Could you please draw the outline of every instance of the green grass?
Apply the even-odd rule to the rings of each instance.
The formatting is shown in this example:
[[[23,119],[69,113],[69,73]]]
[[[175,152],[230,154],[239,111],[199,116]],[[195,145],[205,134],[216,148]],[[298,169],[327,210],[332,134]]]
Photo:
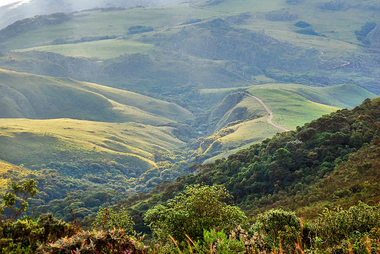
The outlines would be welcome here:
[[[253,18],[237,27],[258,31],[263,31],[276,39],[306,48],[315,48],[324,52],[324,58],[340,58],[348,52],[357,53],[357,41],[354,31],[359,29],[367,21],[380,22],[380,16],[374,12],[355,9],[336,12],[320,10],[317,5],[326,1],[322,0],[311,1],[305,1],[297,5],[288,5],[284,0],[276,0],[269,2],[254,0],[241,0],[237,1],[227,0],[217,5],[209,5],[209,3],[185,4],[159,8],[138,8],[114,12],[90,11],[85,11],[74,14],[73,19],[62,24],[47,27],[22,34],[4,43],[8,50],[39,50],[58,53],[70,56],[85,57],[112,58],[124,53],[145,53],[154,54],[152,50],[156,46],[137,42],[143,34],[138,34],[126,37],[126,41],[116,40],[97,41],[87,43],[49,46],[45,45],[58,38],[71,41],[81,39],[82,37],[109,36],[125,37],[129,27],[141,25],[154,27],[155,31],[147,33],[148,36],[157,33],[171,34],[175,31],[182,28],[181,24],[187,21],[197,19],[204,21],[221,18],[251,11]],[[276,11],[283,8],[298,16],[297,21],[270,21],[265,18],[265,14],[271,11]],[[300,20],[310,23],[316,31],[327,36],[323,37],[303,35],[294,32],[299,28],[293,26],[295,22]],[[366,4],[376,3],[376,1],[366,1]],[[356,1],[346,1],[354,3]]]
[[[171,127],[156,127],[156,125],[188,120],[193,119],[193,114],[175,104],[162,101],[134,93],[86,82],[81,82],[66,78],[55,78],[0,70],[1,87],[0,115],[0,141],[1,159],[18,165],[23,164],[30,166],[43,164],[60,159],[69,161],[73,157],[113,159],[119,156],[127,158],[132,163],[142,164],[147,169],[156,166],[152,159],[154,150],[170,151],[185,144],[173,136]]]
[[[69,118],[98,121],[113,122],[137,122],[154,125],[171,122],[188,120],[193,118],[192,114],[188,111],[174,104],[162,101],[127,91],[85,82],[80,82],[65,78],[54,78],[43,76],[20,73],[4,70],[0,70],[2,98],[0,105],[1,110],[0,117],[27,118],[47,119],[52,118]]]
[[[238,110],[243,108],[247,110],[245,114],[249,114],[255,117],[255,118],[259,116],[267,115],[266,111],[261,105],[258,101],[251,97],[245,97],[238,103],[234,106],[227,112],[224,115],[218,123],[215,129],[218,130],[222,129],[225,126],[232,121],[241,120],[239,117],[235,116],[236,112],[240,112]],[[246,140],[243,137],[242,140]],[[224,106],[224,103],[223,105],[220,106]]]
[[[328,114],[340,108],[351,108],[359,104],[366,98],[375,98],[375,95],[355,85],[341,85],[329,87],[310,87],[302,85],[292,84],[268,84],[266,85],[253,86],[247,89],[248,92],[258,97],[273,111],[274,117],[273,121],[281,126],[294,130],[296,126],[300,126],[317,118],[325,114]],[[248,107],[250,111],[256,110],[256,113],[264,115],[263,117],[235,125],[228,128],[235,132],[219,138],[217,132],[213,138],[218,141],[222,153],[205,161],[207,163],[227,156],[242,148],[261,141],[266,138],[272,136],[281,130],[267,123],[268,114],[259,102],[253,98],[248,97],[241,101],[236,107]],[[204,89],[201,94],[215,95],[228,93],[234,91],[230,89]],[[211,145],[208,150],[211,150]]]
[[[376,13],[376,11],[366,11],[355,9],[349,9],[345,11],[339,11],[335,12],[322,10],[318,8],[319,4],[326,2],[325,0],[307,1],[302,1],[302,3],[297,5],[289,5],[284,1],[280,0],[276,0],[269,2],[257,0],[241,0],[237,1],[227,0],[220,4],[206,7],[208,9],[225,13],[236,14],[246,12],[253,12],[256,18],[252,20],[251,24],[243,26],[246,28],[256,30],[265,30],[267,34],[281,40],[296,44],[307,46],[315,46],[322,50],[333,51],[337,50],[342,51],[352,51],[356,49],[356,45],[350,45],[350,43],[358,44],[354,32],[355,30],[359,30],[366,21],[380,21],[380,17]],[[298,21],[270,21],[265,19],[265,13],[272,11],[277,11],[282,9],[283,7],[290,13],[298,16],[297,20],[301,20],[311,24],[316,31],[327,35],[327,38],[312,36],[302,35],[294,33],[298,28],[293,25]],[[345,2],[356,5],[359,1],[350,0]],[[366,1],[366,4],[378,3],[374,0],[370,1]],[[200,2],[199,6],[206,6],[208,5]]]
[[[309,100],[302,96],[295,93],[284,90],[275,86],[269,86],[262,88],[260,87],[248,89],[249,93],[262,99],[265,104],[273,111],[274,117],[273,121],[283,127],[290,129],[295,129],[296,126],[302,126],[304,123],[309,122],[325,114],[327,114],[337,110],[338,108],[336,107],[320,104]]]
[[[179,25],[184,22],[195,18],[204,19],[211,19],[215,17],[216,12],[209,10],[200,10],[188,7],[186,5],[182,5],[159,8],[138,8],[121,11],[112,12],[92,11],[85,11],[75,14],[72,20],[61,24],[40,29],[34,31],[30,31],[10,40],[4,44],[7,48],[12,50],[17,49],[22,49],[40,46],[49,43],[58,38],[73,40],[77,40],[83,37],[106,36],[116,36],[121,37],[126,36],[129,27],[143,25],[152,27],[156,30],[165,30]],[[140,35],[129,36],[133,40],[134,37],[140,37]]]
[[[146,44],[134,41],[130,41],[119,39],[114,39],[110,40],[102,40],[98,41],[88,42],[73,44],[53,45],[37,47],[29,48],[28,49],[16,50],[16,52],[34,51],[43,51],[57,53],[62,54],[67,56],[92,58],[93,57],[103,59],[108,59],[117,57],[124,54],[128,54],[139,53],[148,54],[153,47],[154,46],[150,44]]]
[[[24,164],[29,167],[33,165],[39,165],[54,161],[59,157],[62,161],[69,160],[74,157],[111,159],[118,157],[129,157],[134,160],[152,167],[156,165],[152,160],[154,150],[170,151],[184,144],[183,142],[172,136],[170,127],[157,127],[135,123],[109,123],[68,119],[33,120],[27,119],[0,119],[0,139],[1,159],[8,161],[17,165]]]
[[[366,90],[355,85],[350,84],[346,84],[328,87],[311,87],[302,85],[292,84],[268,84],[267,87],[279,89],[293,93],[297,94],[311,101],[327,105],[343,108],[351,108],[356,106],[362,103],[365,98],[370,98],[372,99],[377,97],[376,95]]]

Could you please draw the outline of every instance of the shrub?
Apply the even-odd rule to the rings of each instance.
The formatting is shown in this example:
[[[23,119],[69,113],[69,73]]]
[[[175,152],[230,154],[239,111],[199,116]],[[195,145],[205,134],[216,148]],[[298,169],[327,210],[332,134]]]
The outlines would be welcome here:
[[[335,211],[326,208],[316,221],[316,231],[319,237],[326,239],[329,246],[340,244],[342,240],[349,238],[352,239],[358,238],[360,239],[371,231],[380,227],[380,205],[374,206],[370,206],[360,201],[357,206],[353,206],[346,210],[339,208]]]
[[[154,30],[152,27],[148,26],[131,26],[128,30],[128,34],[136,34],[141,33],[150,32]]]
[[[40,246],[36,253],[57,253],[64,254],[79,253],[83,254],[104,253],[108,253],[123,254],[121,253],[137,254],[144,253],[145,248],[142,243],[129,236],[125,230],[121,229],[114,229],[109,231],[95,231],[91,232],[87,231],[82,231],[71,237],[61,239],[53,243]]]
[[[41,215],[37,220],[33,220],[27,216],[25,216],[15,222],[9,220],[2,224],[0,230],[2,238],[0,244],[0,248],[3,249],[3,253],[12,253],[12,251],[16,253],[25,253],[23,251],[35,251],[40,244],[52,241],[55,241],[66,236],[70,237],[76,232],[74,227],[69,224],[56,219],[50,213]]]
[[[300,218],[296,216],[294,212],[288,212],[281,209],[273,209],[262,214],[258,215],[256,222],[252,227],[251,230],[258,232],[265,233],[267,237],[266,242],[276,248],[282,245],[286,250],[287,246],[294,249],[294,245],[298,240],[298,238],[301,232],[301,222]]]
[[[300,28],[304,28],[312,26],[308,23],[303,21],[297,21],[299,22],[295,23],[295,26]]]
[[[325,36],[321,34],[316,32],[314,29],[309,27],[310,28],[306,28],[300,29],[294,32],[301,34],[316,36]]]
[[[149,226],[152,230],[159,240],[167,241],[168,234],[181,242],[185,240],[185,233],[195,240],[200,240],[203,236],[203,231],[212,229],[221,230],[230,230],[239,225],[245,223],[247,218],[244,214],[238,207],[226,204],[232,197],[224,187],[218,186],[206,186],[194,185],[186,188],[184,192],[172,199],[167,201],[167,206],[159,205],[147,211],[145,221],[150,222]]]

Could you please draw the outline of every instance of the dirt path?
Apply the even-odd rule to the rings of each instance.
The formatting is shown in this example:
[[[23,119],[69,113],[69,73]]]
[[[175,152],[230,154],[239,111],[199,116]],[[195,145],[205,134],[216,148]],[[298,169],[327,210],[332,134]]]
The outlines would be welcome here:
[[[290,130],[276,124],[273,121],[274,116],[273,113],[265,103],[259,98],[248,93],[245,93],[249,96],[259,101],[269,114],[269,116],[267,120],[268,124],[269,124],[284,131],[290,131]]]

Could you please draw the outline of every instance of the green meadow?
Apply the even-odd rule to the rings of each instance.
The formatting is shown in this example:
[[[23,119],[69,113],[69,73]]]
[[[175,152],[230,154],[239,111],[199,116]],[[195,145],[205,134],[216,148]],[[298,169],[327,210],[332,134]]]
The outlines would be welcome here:
[[[91,42],[78,43],[74,44],[58,45],[53,45],[30,48],[20,50],[16,50],[16,52],[37,51],[44,51],[56,53],[74,57],[96,58],[103,59],[108,59],[117,57],[124,54],[131,54],[138,53],[149,54],[151,49],[152,49],[154,45],[142,43],[135,41],[120,39],[111,39],[109,40],[103,40]]]
[[[337,110],[341,108],[351,108],[361,102],[366,98],[375,98],[376,95],[354,85],[341,85],[329,87],[310,87],[302,85],[290,84],[269,84],[254,86],[246,89],[249,93],[261,99],[267,105],[274,115],[273,122],[281,126],[291,130],[295,130],[297,126],[302,126],[306,123]],[[256,113],[264,115],[254,120],[247,120],[222,130],[229,130],[230,133],[221,137],[218,133],[211,137],[214,141],[208,149],[201,150],[205,153],[210,152],[212,146],[218,145],[223,152],[205,161],[205,163],[211,162],[219,158],[225,157],[248,145],[259,142],[278,133],[283,131],[267,123],[269,115],[258,101],[251,97],[246,97],[236,106],[252,107],[259,111]],[[235,90],[229,89],[208,89],[202,92],[208,95],[213,94],[216,96],[221,93],[233,92]]]

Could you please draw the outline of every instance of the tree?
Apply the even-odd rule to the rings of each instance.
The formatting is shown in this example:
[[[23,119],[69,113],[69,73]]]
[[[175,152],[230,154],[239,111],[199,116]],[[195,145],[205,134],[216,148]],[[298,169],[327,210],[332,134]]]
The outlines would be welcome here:
[[[185,240],[185,234],[196,240],[202,239],[204,230],[211,230],[211,229],[228,231],[246,222],[247,218],[243,212],[237,207],[226,203],[231,201],[232,197],[224,187],[218,186],[204,186],[196,185],[192,186],[188,186],[184,191],[174,198],[167,201],[167,206],[159,205],[147,211],[144,221],[150,222],[149,226],[157,237],[161,240],[167,240],[169,234],[179,241]]]
[[[34,198],[38,191],[36,187],[36,183],[34,179],[30,179],[29,181],[24,183],[20,185],[17,183],[11,183],[12,192],[10,192],[2,196],[3,201],[0,207],[0,213],[6,213],[8,219],[14,221],[26,210],[29,205],[27,201],[30,198]],[[19,203],[20,207],[16,207]]]

